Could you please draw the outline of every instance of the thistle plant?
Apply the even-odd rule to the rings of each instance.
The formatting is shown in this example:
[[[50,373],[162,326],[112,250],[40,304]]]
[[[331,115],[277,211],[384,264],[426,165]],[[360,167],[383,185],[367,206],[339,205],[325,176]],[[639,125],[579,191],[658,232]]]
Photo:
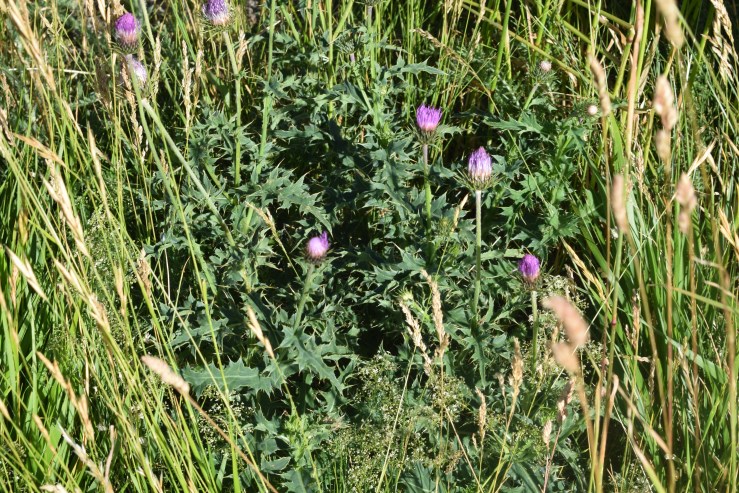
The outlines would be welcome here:
[[[348,54],[351,64],[354,65],[356,61],[355,55],[357,51],[363,44],[363,33],[367,33],[363,28],[347,27],[336,40],[335,43],[338,49],[343,53]]]
[[[320,264],[325,258],[330,246],[328,238],[328,233],[325,231],[320,235],[312,237],[306,244],[305,254],[309,263],[301,297],[299,301],[294,323],[292,327],[297,328],[300,323],[307,296],[311,286],[316,266]]]
[[[114,36],[119,45],[124,51],[129,52],[135,51],[139,43],[140,29],[140,24],[133,14],[129,13],[125,13],[118,18],[115,23]]]
[[[441,109],[436,108],[423,104],[417,108],[416,115],[416,122],[419,129],[419,137],[422,144],[422,151],[424,175],[425,205],[426,225],[425,223],[427,240],[430,242],[432,216],[431,212],[432,198],[429,176],[428,149],[429,143],[433,142],[436,135],[436,131],[441,119]]]
[[[232,13],[229,5],[226,0],[207,0],[201,8],[204,17],[210,25],[216,28],[224,28],[232,21]],[[236,109],[237,122],[241,125],[241,102],[242,98],[241,93],[241,82],[238,76],[240,71],[239,63],[237,61],[235,50],[227,29],[222,29],[222,35],[227,50],[232,71],[235,79],[234,86]],[[237,186],[240,185],[241,143],[239,139],[236,139],[234,157],[234,182]]]
[[[531,254],[527,254],[518,262],[518,270],[526,286],[530,288],[531,298],[531,304],[533,331],[532,338],[532,369],[534,369],[537,360],[539,328],[536,283],[540,273],[540,262],[538,258]]]
[[[482,214],[481,210],[482,202],[482,190],[490,186],[492,181],[492,163],[491,158],[484,147],[480,147],[470,155],[468,162],[468,180],[471,187],[475,193],[476,215],[476,242],[475,246],[476,258],[475,290],[472,302],[472,314],[476,321],[477,315],[479,299],[481,287],[481,232]]]

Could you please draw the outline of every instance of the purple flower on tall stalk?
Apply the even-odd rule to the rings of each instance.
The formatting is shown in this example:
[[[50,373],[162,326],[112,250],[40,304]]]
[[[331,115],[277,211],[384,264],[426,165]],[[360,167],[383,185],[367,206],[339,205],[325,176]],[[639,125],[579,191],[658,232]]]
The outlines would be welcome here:
[[[134,56],[129,54],[125,58],[127,64],[129,77],[133,78],[134,76],[137,80],[139,86],[143,86],[147,80],[147,70],[145,66]]]
[[[306,248],[306,253],[309,259],[315,262],[320,262],[325,257],[330,245],[328,238],[327,232],[324,231],[321,235],[313,237],[308,242]]]
[[[436,131],[441,119],[441,109],[436,108],[423,104],[417,108],[416,117],[417,125],[422,132],[430,134]]]
[[[115,25],[115,38],[122,47],[127,50],[134,50],[138,45],[140,30],[140,24],[132,13],[125,13],[116,20]]]
[[[208,0],[202,7],[202,11],[204,15],[213,25],[220,26],[227,24],[230,19],[230,14],[229,7],[226,0]]]
[[[523,278],[527,283],[532,284],[536,281],[540,273],[540,262],[538,258],[531,254],[527,254],[518,262],[518,269]]]
[[[480,147],[470,155],[468,163],[468,172],[469,178],[475,188],[479,190],[485,187],[490,181],[492,174],[492,164],[490,155],[487,152],[484,147]]]

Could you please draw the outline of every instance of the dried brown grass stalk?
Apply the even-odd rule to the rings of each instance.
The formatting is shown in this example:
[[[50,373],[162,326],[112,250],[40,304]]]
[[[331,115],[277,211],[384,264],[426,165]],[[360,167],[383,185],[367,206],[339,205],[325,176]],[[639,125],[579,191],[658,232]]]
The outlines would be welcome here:
[[[136,272],[143,287],[145,294],[150,298],[152,294],[151,269],[144,249],[142,248],[136,262]]]
[[[511,384],[512,388],[512,401],[515,403],[519,394],[523,379],[523,360],[518,339],[514,337],[514,356],[512,362]]]
[[[160,37],[161,36],[157,35],[153,52],[153,59],[154,65],[148,86],[151,92],[151,96],[152,100],[156,100],[158,92],[160,73],[161,75],[162,55],[162,49]]]
[[[257,340],[263,344],[268,355],[273,359],[276,359],[269,339],[264,335],[255,313],[251,307],[247,306],[247,313],[249,321],[248,325],[252,333],[257,339]]]
[[[572,374],[578,374],[580,371],[580,364],[573,348],[569,344],[563,343],[556,343],[552,345],[552,352],[556,363]]]
[[[601,112],[604,117],[610,114],[611,110],[611,102],[608,90],[606,75],[605,70],[597,59],[592,54],[589,58],[590,69],[594,76],[599,97]]]
[[[675,1],[676,0],[656,0],[657,6],[664,20],[665,28],[665,34],[675,47],[679,49],[683,46],[685,39],[682,29],[679,23],[679,19],[680,11]]]
[[[445,330],[443,322],[443,316],[440,293],[437,282],[431,277],[425,269],[421,269],[421,273],[431,288],[432,294],[432,316],[439,343],[439,345],[435,352],[437,358],[442,359],[445,351],[449,344],[450,338]]]
[[[15,267],[16,267],[28,284],[43,300],[47,301],[48,299],[45,293],[41,287],[28,260],[20,258],[7,247],[6,248],[6,253]]]
[[[416,348],[419,349],[424,360],[424,367],[427,374],[430,374],[430,370],[432,365],[432,361],[428,355],[427,347],[423,341],[420,326],[413,316],[412,312],[405,302],[401,302],[400,305],[401,309],[405,315],[408,332]]]
[[[2,400],[0,400],[0,413],[7,421],[11,421],[11,419],[7,408]]]
[[[80,294],[86,297],[88,292],[85,285],[79,280],[79,278],[74,270],[70,270],[68,269],[56,259],[54,259],[54,263],[57,270],[62,276],[68,285],[70,285]]]
[[[86,466],[90,473],[102,486],[105,493],[113,493],[114,491],[109,479],[100,468],[87,454],[85,447],[74,442],[64,428],[59,426],[64,441],[69,445],[80,460]]]
[[[475,391],[479,398],[481,402],[480,406],[478,410],[478,432],[480,439],[481,446],[484,442],[484,439],[486,434],[487,422],[487,409],[486,400],[485,396],[480,389],[476,387]]]
[[[65,379],[56,361],[52,363],[41,352],[36,352],[37,356],[47,368],[52,376],[67,394],[72,405],[77,411],[83,426],[83,431],[86,441],[94,442],[94,430],[90,420],[86,398],[84,394],[78,397],[74,391],[71,382]]]
[[[52,199],[58,204],[61,209],[62,216],[71,232],[78,250],[87,257],[90,257],[85,242],[82,225],[73,208],[64,180],[55,163],[50,160],[47,160],[50,181],[44,180],[43,183]]]
[[[611,201],[614,218],[618,227],[622,234],[628,234],[629,230],[628,221],[626,210],[626,195],[627,191],[625,185],[624,175],[618,174],[613,177],[611,195]]]
[[[730,16],[724,4],[723,0],[710,0],[711,3],[715,10],[713,24],[712,35],[708,38],[713,52],[718,59],[719,63],[719,72],[724,80],[733,80],[734,74],[734,64],[737,58],[737,54],[733,34],[733,28]]]
[[[692,212],[697,205],[697,200],[692,182],[687,174],[683,173],[677,185],[675,198],[680,206],[680,211],[678,217],[678,224],[682,233],[687,235],[690,229]]]
[[[183,99],[185,110],[185,133],[189,135],[189,131],[192,119],[192,113],[193,105],[191,99],[192,86],[194,71],[189,65],[188,48],[187,44],[183,38],[182,43],[183,62],[182,60],[183,84]]]
[[[159,376],[164,383],[171,386],[181,394],[185,396],[189,396],[189,385],[182,377],[175,373],[167,363],[161,359],[150,355],[141,356],[142,363],[148,367],[151,371]]]
[[[543,306],[553,311],[564,327],[567,335],[571,343],[575,349],[588,341],[588,328],[587,324],[579,312],[570,301],[561,296],[552,296],[543,301]]]

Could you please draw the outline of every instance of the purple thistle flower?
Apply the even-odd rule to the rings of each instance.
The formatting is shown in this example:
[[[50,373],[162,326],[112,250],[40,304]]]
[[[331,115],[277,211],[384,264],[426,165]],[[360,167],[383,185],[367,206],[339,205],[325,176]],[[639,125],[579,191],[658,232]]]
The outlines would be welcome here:
[[[518,262],[518,269],[524,280],[530,284],[536,281],[540,272],[540,262],[538,258],[531,254],[527,254]]]
[[[116,20],[115,25],[115,38],[122,47],[128,50],[134,50],[138,44],[140,29],[140,24],[132,13],[125,13]]]
[[[425,133],[433,133],[439,125],[441,117],[441,109],[436,108],[423,104],[417,108],[416,117],[417,124],[420,130]]]
[[[492,164],[490,155],[487,152],[484,147],[480,147],[470,155],[468,163],[468,173],[473,185],[480,188],[486,185],[490,180],[492,173]]]
[[[205,17],[213,24],[217,26],[221,26],[227,24],[230,18],[230,14],[229,7],[226,0],[208,0],[202,7],[202,11]]]
[[[321,235],[313,237],[308,242],[306,248],[306,253],[309,259],[315,262],[320,262],[325,257],[330,245],[328,238],[327,232],[324,231]]]
[[[126,55],[125,59],[127,63],[129,76],[135,76],[139,85],[142,86],[146,83],[147,79],[147,70],[145,66],[135,57],[129,54],[130,55]]]

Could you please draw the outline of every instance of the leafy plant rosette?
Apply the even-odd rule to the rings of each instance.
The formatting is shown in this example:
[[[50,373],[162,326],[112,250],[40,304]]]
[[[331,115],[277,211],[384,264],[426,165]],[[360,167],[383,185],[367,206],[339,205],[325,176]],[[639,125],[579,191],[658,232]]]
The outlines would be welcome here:
[[[272,141],[261,150],[258,135],[232,118],[217,103],[206,104],[190,132],[187,160],[200,184],[183,179],[179,191],[182,208],[168,201],[161,172],[155,174],[149,186],[160,194],[152,205],[163,234],[147,251],[170,276],[169,297],[177,302],[174,310],[161,303],[161,313],[173,332],[168,344],[185,366],[183,373],[198,398],[214,403],[224,398],[256,411],[244,419],[244,432],[258,452],[263,471],[284,474],[286,479],[316,480],[316,460],[327,472],[338,455],[356,474],[357,485],[372,471],[393,467],[407,488],[443,467],[446,478],[469,482],[509,464],[512,483],[531,481],[543,471],[545,454],[537,434],[567,381],[537,367],[518,384],[518,403],[510,416],[498,411],[512,405],[505,377],[515,360],[514,338],[521,340],[524,354],[530,346],[528,293],[514,270],[525,250],[552,259],[560,241],[577,233],[572,180],[579,160],[587,159],[589,120],[571,108],[558,106],[551,96],[557,81],[550,77],[545,84],[527,77],[498,91],[499,117],[478,110],[444,109],[445,119],[467,126],[440,125],[430,147],[431,228],[427,228],[420,144],[416,131],[403,118],[408,79],[441,75],[424,63],[409,65],[400,57],[366,86],[352,75],[330,88],[310,70],[296,70],[288,55],[275,61],[276,75],[263,89],[272,95]],[[480,313],[470,311],[474,274],[475,223],[465,207],[467,191],[459,183],[454,163],[467,153],[470,140],[491,148],[494,183],[483,195]],[[332,247],[319,263],[305,255],[307,239],[326,230]],[[425,361],[399,302],[401,292],[429,353],[447,343],[449,347]],[[379,431],[376,438],[396,455],[390,464],[382,453],[367,454],[360,438],[371,428]],[[252,309],[275,354],[270,357],[248,328],[247,310]],[[482,402],[476,388],[487,400],[489,431],[480,437],[478,410]],[[229,159],[238,145],[242,153],[244,177],[237,181]],[[525,441],[512,453],[499,442],[513,430]],[[441,334],[434,314],[432,281],[437,286],[443,320]],[[377,354],[383,354],[381,369],[368,376]],[[462,458],[463,448],[480,467],[471,469]],[[554,278],[542,288],[562,289],[562,281]],[[571,462],[570,474],[576,478],[580,465]],[[565,436],[580,431],[571,423]],[[280,47],[290,54],[290,40]],[[303,59],[309,68],[317,59]],[[431,240],[433,256],[424,246]],[[436,457],[427,450],[443,450]]]

